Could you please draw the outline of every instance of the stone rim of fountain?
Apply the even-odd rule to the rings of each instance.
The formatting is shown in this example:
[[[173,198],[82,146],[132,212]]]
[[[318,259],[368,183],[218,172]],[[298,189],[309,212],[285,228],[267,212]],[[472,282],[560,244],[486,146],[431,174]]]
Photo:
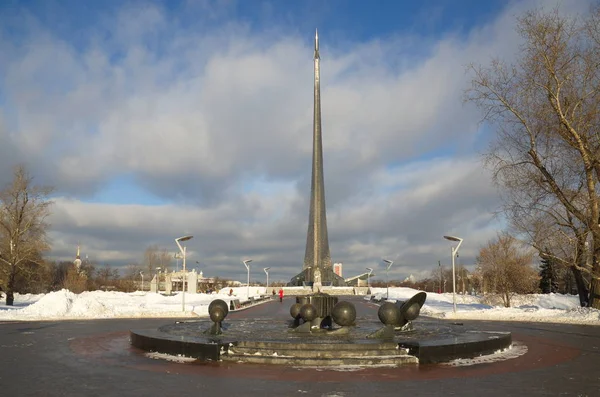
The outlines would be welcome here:
[[[281,322],[281,327],[274,330],[272,320],[258,319],[239,319],[224,321],[216,328],[223,333],[213,334],[204,331],[215,328],[208,319],[180,322],[166,325],[154,330],[131,330],[131,345],[143,350],[196,358],[197,362],[224,361],[246,363],[333,367],[343,365],[366,367],[376,365],[397,366],[444,362],[459,358],[470,358],[493,353],[510,347],[512,340],[511,333],[471,332],[456,324],[428,319],[420,319],[416,326],[404,332],[398,332],[398,328],[407,328],[405,324],[388,324],[383,326],[375,321],[358,318],[355,326],[336,326],[330,321],[322,328],[324,318],[331,319],[332,303],[346,302],[324,294],[314,294],[313,303],[321,299],[327,301],[318,313],[326,317],[316,317],[299,325],[297,319]],[[412,299],[394,305],[400,313],[403,305],[415,303]],[[382,330],[386,330],[381,337],[369,337]],[[297,297],[297,305],[305,301],[307,297]],[[421,295],[416,301],[424,302]],[[298,331],[306,323],[305,329]],[[289,330],[282,332],[284,326]]]

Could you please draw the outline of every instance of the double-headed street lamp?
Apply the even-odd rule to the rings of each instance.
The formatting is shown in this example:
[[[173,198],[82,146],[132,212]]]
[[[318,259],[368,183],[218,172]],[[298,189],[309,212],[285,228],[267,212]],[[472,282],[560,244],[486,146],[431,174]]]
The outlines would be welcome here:
[[[455,262],[455,257],[457,256],[459,248],[463,241],[463,239],[458,237],[452,236],[443,236],[446,240],[458,242],[458,245],[455,247],[451,247],[452,257],[452,282],[453,291],[452,289],[453,295],[453,312],[456,313],[456,297],[455,293],[456,287]]]
[[[386,290],[387,288],[386,296],[386,300],[390,299],[389,298],[389,279],[388,274],[389,270],[393,264],[393,261],[388,259],[383,259],[384,262],[387,263],[386,272]]]
[[[266,293],[269,285],[269,275],[268,270],[269,272],[270,267],[267,267],[263,269],[266,274],[266,290],[265,294]]]
[[[186,247],[181,245],[180,242],[184,242],[189,240],[193,238],[193,236],[189,235],[181,237],[175,239],[175,241],[180,250],[182,257],[182,266],[183,270],[182,283],[182,311],[185,311],[185,292],[186,270]]]
[[[242,261],[247,270],[247,298],[249,301],[250,297],[249,289],[250,273],[250,268],[249,263],[252,262],[252,259],[247,259]]]
[[[365,269],[369,271],[369,272],[367,276],[367,285],[369,291],[370,288],[370,280],[371,274],[373,271],[373,269],[368,267]]]

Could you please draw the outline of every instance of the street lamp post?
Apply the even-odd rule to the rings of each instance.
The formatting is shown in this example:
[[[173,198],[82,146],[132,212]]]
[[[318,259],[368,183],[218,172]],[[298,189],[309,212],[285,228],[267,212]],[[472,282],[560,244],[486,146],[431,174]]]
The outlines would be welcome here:
[[[393,264],[393,262],[392,260],[384,259],[382,260],[387,263],[386,272],[386,300],[390,299],[389,298],[389,279],[388,274],[389,270]]]
[[[269,283],[269,272],[270,267],[267,267],[263,269],[266,274],[266,288],[265,292],[266,294],[268,289]]]
[[[182,254],[180,253],[176,253],[175,252],[174,257],[176,260],[176,271],[179,272],[179,259],[182,259]]]
[[[438,261],[438,264],[440,272],[440,283],[438,293],[442,293],[442,292],[443,274],[441,266],[441,261]]]
[[[453,280],[452,278],[453,306],[453,312],[456,313],[456,286],[455,263],[455,257],[458,253],[459,248],[463,241],[463,239],[458,237],[452,236],[443,236],[446,240],[458,242],[458,245],[455,247],[451,247],[452,259],[452,274]]]
[[[252,262],[252,259],[247,259],[242,261],[247,270],[247,298],[249,301],[250,297],[249,289],[250,273],[250,268],[249,263]]]
[[[185,292],[186,270],[186,247],[181,245],[180,242],[184,242],[189,240],[193,238],[193,236],[189,235],[181,237],[174,239],[177,245],[180,250],[182,257],[182,269],[183,273],[182,280],[182,311],[185,312]]]
[[[157,273],[157,291],[155,292],[159,293],[160,291],[160,273],[161,267],[156,267]]]
[[[373,271],[373,269],[368,267],[365,269],[369,271],[369,272],[367,276],[367,285],[369,291],[370,289],[370,280],[371,274]]]

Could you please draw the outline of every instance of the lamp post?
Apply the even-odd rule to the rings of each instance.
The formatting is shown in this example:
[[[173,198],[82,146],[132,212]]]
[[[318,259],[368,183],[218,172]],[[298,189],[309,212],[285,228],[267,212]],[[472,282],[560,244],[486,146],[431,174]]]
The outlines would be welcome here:
[[[388,259],[383,259],[384,262],[387,263],[386,272],[386,290],[387,288],[386,295],[386,300],[390,299],[389,298],[389,279],[388,274],[389,270],[393,264],[393,261]]]
[[[455,262],[455,256],[457,255],[459,247],[462,243],[463,239],[458,237],[452,236],[443,236],[446,240],[458,242],[458,245],[455,247],[451,247],[452,257],[452,277],[453,277],[452,281],[453,303],[453,312],[456,313],[456,296],[455,292],[456,288]]]
[[[198,272],[202,272],[203,271],[199,269],[201,269],[200,265],[201,266],[200,262],[198,261],[196,261],[196,264],[199,266],[196,268]],[[201,265],[203,266],[204,266],[206,265]]]
[[[370,280],[371,274],[373,271],[373,269],[368,267],[365,269],[369,271],[369,272],[367,276],[367,285],[369,291],[370,288]]]
[[[249,290],[250,272],[250,268],[249,263],[252,262],[252,259],[247,259],[242,261],[247,270],[247,297],[248,301],[250,297]]]
[[[142,281],[141,287],[142,293],[144,290],[144,275],[142,271],[139,272],[139,273],[141,277],[141,283]]]
[[[269,272],[270,267],[267,267],[263,269],[266,274],[266,288],[265,292],[266,294],[268,289],[269,283],[269,275],[268,270]]]
[[[438,264],[440,272],[440,282],[439,293],[443,293],[442,292],[443,274],[441,266],[441,261],[438,261]]]
[[[182,267],[183,271],[182,282],[182,311],[185,312],[185,292],[186,270],[186,247],[181,245],[180,242],[184,242],[189,240],[193,238],[193,236],[189,235],[181,237],[174,239],[177,245],[180,250],[182,257]]]
[[[155,292],[159,293],[160,291],[160,273],[161,267],[156,267],[157,273],[157,291]]]
[[[175,252],[174,257],[176,260],[176,271],[179,272],[179,259],[182,259],[182,254],[180,253],[176,253]]]

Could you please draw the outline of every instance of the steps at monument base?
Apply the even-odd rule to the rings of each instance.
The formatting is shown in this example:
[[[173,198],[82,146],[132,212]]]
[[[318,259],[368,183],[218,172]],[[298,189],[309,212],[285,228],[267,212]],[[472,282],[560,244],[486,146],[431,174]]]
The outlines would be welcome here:
[[[390,356],[361,356],[363,357],[352,356],[329,358],[303,357],[289,356],[267,356],[236,354],[221,354],[221,361],[260,364],[288,365],[305,366],[386,366],[394,366],[412,364],[418,364],[418,359],[414,356],[401,354]]]
[[[371,350],[375,349],[380,350],[389,350],[398,351],[399,344],[395,342],[352,343],[329,343],[325,342],[321,343],[304,343],[296,341],[292,342],[249,341],[238,341],[233,348],[259,349],[282,350],[302,350],[325,351],[331,351],[335,350],[342,351],[348,351]]]
[[[320,288],[320,293],[325,293],[336,296],[355,295],[355,291],[354,287],[332,287],[324,286]]]
[[[244,362],[262,364],[282,364],[322,366],[357,365],[361,366],[376,365],[396,365],[419,362],[416,357],[409,355],[407,349],[399,347],[397,343],[293,343],[271,342],[242,342],[230,347],[227,353],[221,355],[221,359],[225,361]]]
[[[344,296],[357,295],[358,293],[356,287],[339,287],[323,286],[319,288],[319,292],[326,293],[330,295],[339,296]],[[283,287],[285,296],[296,296],[311,295],[317,292],[311,287]],[[366,295],[366,288],[364,293]]]
[[[243,355],[248,356],[281,356],[292,357],[315,358],[342,358],[351,356],[354,357],[370,357],[374,356],[381,357],[404,355],[408,354],[408,350],[403,348],[391,349],[378,349],[374,347],[371,349],[349,350],[335,350],[327,351],[323,350],[279,349],[265,349],[249,348],[229,347],[229,354]]]

